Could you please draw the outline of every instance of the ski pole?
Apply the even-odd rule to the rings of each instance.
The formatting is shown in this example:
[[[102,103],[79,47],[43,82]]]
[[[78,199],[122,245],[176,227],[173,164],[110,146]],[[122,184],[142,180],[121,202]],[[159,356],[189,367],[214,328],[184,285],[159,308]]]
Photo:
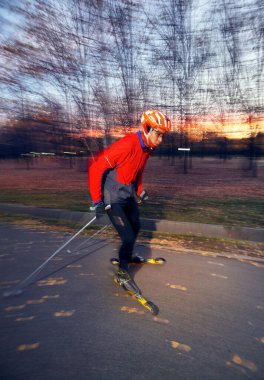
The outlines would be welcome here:
[[[91,246],[90,243],[87,247],[87,243],[91,240],[95,238],[95,237],[99,235],[104,231],[111,226],[111,222],[110,224],[107,224],[104,226],[99,230],[91,236],[85,241],[81,243],[73,250],[68,249],[67,252],[68,253],[72,253],[74,255],[78,255],[82,253],[78,252],[82,248],[82,249],[86,249],[90,247]],[[85,246],[84,248],[81,247]],[[75,253],[76,252],[78,253]]]
[[[4,293],[4,297],[8,297],[14,295],[18,295],[22,293],[22,289],[28,281],[38,274],[39,274],[42,269],[47,265],[49,261],[53,258],[60,252],[74,239],[86,228],[96,220],[96,216],[95,216],[87,223],[76,233],[60,247],[46,260],[37,268],[27,277],[18,284],[10,291],[8,293],[8,291]]]

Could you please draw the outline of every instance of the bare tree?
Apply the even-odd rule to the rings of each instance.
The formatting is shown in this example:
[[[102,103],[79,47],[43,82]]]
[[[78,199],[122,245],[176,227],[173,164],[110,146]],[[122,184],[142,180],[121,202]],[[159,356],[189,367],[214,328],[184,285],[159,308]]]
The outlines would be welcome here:
[[[263,105],[263,98],[261,94],[261,77],[263,69],[263,35],[261,39],[261,25],[263,22],[259,14],[261,14],[261,8],[256,11],[259,6],[259,2],[244,4],[237,3],[232,0],[222,0],[222,3],[217,2],[215,9],[216,19],[219,26],[220,34],[220,42],[216,48],[218,51],[218,66],[216,72],[216,77],[213,94],[216,105],[224,125],[230,118],[230,122],[234,116],[242,121],[245,116],[250,131],[249,148],[249,169],[255,173],[256,162],[253,156],[255,155],[254,141],[257,131],[255,120],[261,108],[261,101]]]
[[[3,115],[14,110],[19,118],[27,113],[27,107],[54,105],[60,109],[59,115],[63,120],[55,128],[85,131],[96,132],[100,129],[104,138],[104,144],[108,144],[107,138],[113,126],[120,125],[125,129],[136,124],[143,108],[157,107],[173,117],[174,134],[169,143],[173,155],[176,145],[189,148],[193,131],[202,134],[199,130],[198,116],[208,117],[209,113],[218,126],[225,126],[226,120],[234,114],[240,114],[248,119],[252,135],[258,133],[257,121],[263,111],[263,8],[261,0],[246,0],[242,2],[227,0],[207,2],[195,2],[191,0],[128,0],[66,0],[60,3],[53,0],[36,0],[27,4],[14,0],[0,0],[0,5],[19,15],[14,29],[20,33],[3,33],[0,42],[0,67],[1,105]],[[90,150],[95,150],[98,139],[94,139],[94,146],[87,145]],[[187,156],[184,162],[184,172],[188,171]],[[209,22],[209,12],[212,8],[211,17]]]
[[[151,44],[152,50],[152,65],[158,65],[157,73],[160,77],[160,85],[161,93],[160,97],[165,99],[166,107],[174,115],[178,115],[178,123],[177,128],[182,137],[181,145],[188,148],[188,133],[191,127],[192,117],[197,111],[197,101],[195,101],[195,96],[198,90],[200,84],[199,77],[205,64],[209,57],[210,46],[209,33],[206,29],[196,30],[193,21],[193,0],[170,0],[165,3],[161,1],[157,1],[155,11],[156,17],[152,13],[148,20],[151,27],[150,34],[156,37]],[[187,173],[187,155],[185,155],[184,164],[184,172]]]
[[[140,90],[139,75],[139,69],[138,65],[139,61],[138,52],[139,44],[136,38],[136,30],[134,30],[134,23],[138,21],[138,15],[139,5],[138,1],[128,0],[130,1],[119,0],[121,1],[108,1],[108,14],[110,25],[111,39],[110,44],[110,54],[113,66],[116,71],[114,75],[114,80],[120,84],[115,87],[115,96],[118,104],[117,111],[119,118],[118,124],[130,126],[135,125],[135,119],[137,118],[138,110],[138,101]]]

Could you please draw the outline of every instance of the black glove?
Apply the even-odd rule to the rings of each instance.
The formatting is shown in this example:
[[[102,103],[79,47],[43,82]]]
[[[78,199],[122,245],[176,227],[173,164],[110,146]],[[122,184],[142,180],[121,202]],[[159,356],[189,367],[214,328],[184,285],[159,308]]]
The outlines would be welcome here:
[[[137,199],[137,203],[140,204],[144,201],[145,201],[149,198],[147,192],[144,190],[143,190]]]
[[[106,209],[107,209],[107,205],[106,207],[105,204],[101,201],[97,201],[99,202],[92,202],[92,206],[90,206],[90,210],[96,213],[96,218],[98,218],[104,214]]]

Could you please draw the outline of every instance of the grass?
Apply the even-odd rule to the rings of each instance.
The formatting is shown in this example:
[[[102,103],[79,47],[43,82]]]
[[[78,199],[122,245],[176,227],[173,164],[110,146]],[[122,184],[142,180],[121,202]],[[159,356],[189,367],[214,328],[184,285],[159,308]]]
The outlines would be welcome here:
[[[219,254],[224,253],[230,255],[238,255],[264,258],[264,243],[258,243],[254,242],[237,240],[214,238],[201,237],[188,235],[189,236],[184,235],[162,234],[157,232],[151,233],[143,231],[139,237],[139,241],[145,242],[146,241],[150,241],[152,245],[155,245],[159,247],[164,247],[169,250],[198,253],[206,255],[206,254],[211,253]]]
[[[142,206],[142,216],[150,218],[164,219],[183,222],[190,222],[217,224],[231,226],[264,227],[264,204],[263,199],[255,198],[228,198],[224,199],[212,198],[196,198],[180,197],[176,200],[167,200],[161,199],[155,203],[151,201]]]
[[[177,235],[145,231],[141,231],[137,240],[138,244],[149,245],[157,248],[186,253],[196,253],[204,255],[219,254],[237,255],[261,258],[264,258],[264,243],[258,243],[246,241],[238,241],[226,239],[208,238],[204,237]],[[81,226],[76,226],[79,223],[62,220],[47,218],[37,218],[25,215],[17,214],[0,213],[0,220],[5,223],[9,223],[36,229],[73,233]],[[120,241],[112,227],[102,233],[99,237],[106,238],[111,238]],[[99,229],[93,226],[84,231],[83,236],[89,236],[95,233]]]
[[[55,231],[59,231],[73,233],[80,229],[84,225],[80,222],[73,221],[62,219],[49,218],[43,217],[37,217],[31,216],[24,214],[9,213],[5,212],[0,212],[0,222],[8,224],[9,223],[36,229],[42,229]],[[95,225],[91,225],[85,229],[84,234],[90,235],[95,232],[101,228]]]
[[[88,195],[82,193],[77,191],[53,191],[49,190],[45,191],[44,190],[34,191],[17,191],[13,189],[9,190],[2,189],[0,195],[0,203],[17,203],[29,206],[68,209],[74,211],[84,211],[88,210],[89,202]]]
[[[148,218],[173,220],[171,221],[206,223],[230,226],[264,227],[264,204],[263,199],[257,198],[235,197],[223,199],[215,198],[194,198],[181,196],[170,199],[159,197],[150,200],[141,206],[141,216]],[[5,203],[18,203],[31,206],[42,207],[66,209],[74,211],[88,211],[89,205],[89,200],[88,195],[80,191],[46,191],[42,190],[36,191],[17,191],[13,190],[1,190],[0,198],[0,202]]]

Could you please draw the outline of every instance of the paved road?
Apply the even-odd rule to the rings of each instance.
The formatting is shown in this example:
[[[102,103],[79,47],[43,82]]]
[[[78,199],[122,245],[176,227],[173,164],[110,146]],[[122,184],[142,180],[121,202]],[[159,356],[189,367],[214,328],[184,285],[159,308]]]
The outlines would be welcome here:
[[[160,315],[155,318],[113,283],[113,268],[108,260],[116,254],[114,242],[97,240],[90,248],[81,237],[71,248],[71,253],[65,251],[54,258],[31,286],[27,287],[20,297],[5,298],[1,296],[0,373],[1,380],[131,380],[189,379],[194,380],[223,380],[264,379],[264,267],[259,264],[254,265],[233,260],[163,251],[162,256],[167,259],[167,264],[163,266],[144,265],[134,273],[135,280],[147,296],[160,307]],[[1,294],[29,274],[66,240],[66,235],[1,224],[0,229],[1,250],[0,255],[0,286]],[[137,250],[145,255],[161,256],[159,251],[148,252],[143,246]],[[84,244],[74,252],[80,242]]]

